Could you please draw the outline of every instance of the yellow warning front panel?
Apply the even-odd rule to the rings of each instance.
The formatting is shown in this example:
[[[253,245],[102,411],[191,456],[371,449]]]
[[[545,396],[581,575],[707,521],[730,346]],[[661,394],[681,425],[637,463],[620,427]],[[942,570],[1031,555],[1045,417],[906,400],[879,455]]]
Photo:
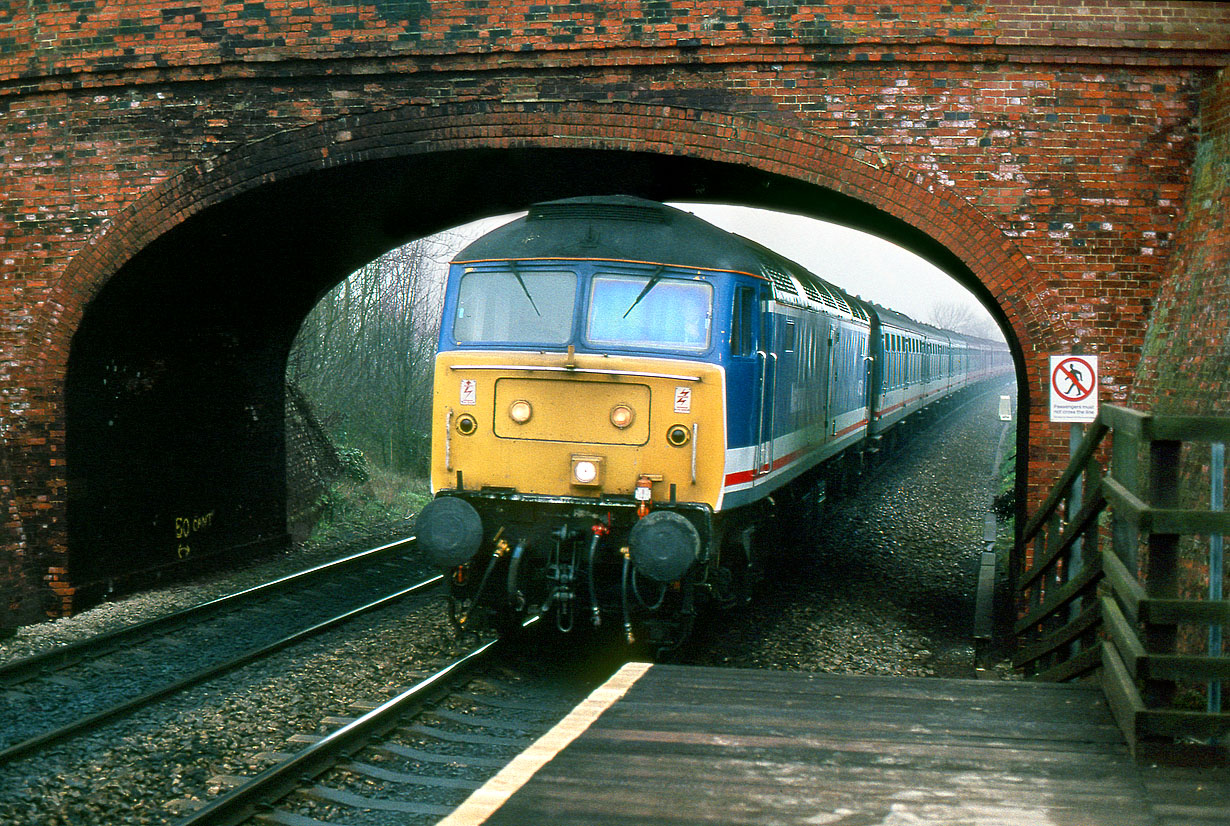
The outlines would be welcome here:
[[[621,445],[643,445],[648,441],[650,425],[650,389],[647,385],[621,382],[575,380],[562,375],[549,378],[498,378],[495,383],[494,433],[500,438]],[[621,404],[633,411],[633,422],[626,428],[620,429],[611,422],[611,411]],[[528,402],[531,410],[530,419],[522,424],[513,420],[509,410],[516,401]]]
[[[448,351],[438,355],[435,371],[432,440],[432,490],[456,488],[459,472],[466,488],[498,487],[528,494],[594,497],[606,495],[631,496],[641,474],[653,477],[653,500],[667,500],[672,483],[679,501],[718,504],[725,461],[724,375],[719,365],[680,360],[576,354],[494,351]],[[574,455],[601,458],[601,487],[578,485],[571,475]],[[615,435],[609,412],[618,403],[633,407],[635,417],[627,436]],[[530,403],[537,430],[518,429],[510,417],[510,406],[519,399]],[[684,445],[672,445],[666,436],[672,427],[684,428],[690,437]]]

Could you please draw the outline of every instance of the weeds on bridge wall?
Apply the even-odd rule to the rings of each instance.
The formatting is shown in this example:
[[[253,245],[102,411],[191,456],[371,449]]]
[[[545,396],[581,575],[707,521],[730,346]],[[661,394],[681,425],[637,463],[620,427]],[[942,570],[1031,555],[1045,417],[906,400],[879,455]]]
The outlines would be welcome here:
[[[407,534],[412,526],[414,517],[431,498],[427,481],[424,477],[396,473],[377,467],[366,481],[359,482],[347,477],[335,482],[321,498],[318,518],[305,541],[318,545],[341,544],[360,538],[371,538],[374,542]]]
[[[410,519],[427,499],[426,475],[430,458],[430,422],[433,364],[438,333],[444,269],[437,263],[442,246],[429,238],[397,248],[359,270],[325,296],[304,321],[290,353],[287,369],[288,405],[287,436],[288,521],[294,541],[340,539]]]

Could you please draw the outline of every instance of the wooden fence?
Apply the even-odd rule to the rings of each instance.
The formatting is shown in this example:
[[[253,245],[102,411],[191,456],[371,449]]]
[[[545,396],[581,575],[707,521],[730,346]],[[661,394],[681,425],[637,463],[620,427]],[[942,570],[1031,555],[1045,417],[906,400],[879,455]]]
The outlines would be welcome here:
[[[1032,678],[1057,681],[1098,677],[1130,748],[1137,757],[1189,760],[1225,759],[1230,738],[1230,715],[1220,708],[1220,685],[1230,681],[1230,658],[1221,654],[1221,627],[1230,623],[1230,601],[1221,597],[1221,537],[1230,533],[1230,515],[1222,510],[1220,458],[1230,437],[1230,418],[1154,416],[1119,407],[1104,405],[1041,509],[1026,525],[1017,559],[1031,558],[1028,570],[1017,574],[1016,665]],[[1207,598],[1179,599],[1181,578],[1202,575],[1203,563],[1183,565],[1178,551],[1183,536],[1209,539]],[[1180,467],[1185,446],[1199,465],[1207,451],[1210,481],[1201,480],[1206,491],[1180,490]],[[1110,453],[1110,469],[1104,473],[1094,457]],[[1204,508],[1179,507],[1183,503],[1203,502]]]

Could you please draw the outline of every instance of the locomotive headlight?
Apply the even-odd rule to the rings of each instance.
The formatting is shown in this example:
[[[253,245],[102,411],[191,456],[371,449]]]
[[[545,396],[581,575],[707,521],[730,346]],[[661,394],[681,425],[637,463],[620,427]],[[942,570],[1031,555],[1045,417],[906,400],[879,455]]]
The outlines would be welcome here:
[[[477,431],[477,422],[473,416],[467,414],[463,414],[457,418],[456,426],[457,432],[462,435],[471,435]]]
[[[523,424],[529,421],[532,415],[532,408],[529,402],[525,400],[518,400],[513,402],[509,409],[509,415],[512,420],[519,424]]]
[[[571,459],[571,480],[574,485],[591,486],[600,486],[602,482],[602,468],[604,461],[603,457],[590,455],[573,455]]]
[[[628,405],[620,404],[611,409],[610,416],[610,421],[616,428],[625,429],[633,423],[635,416],[634,411]]]

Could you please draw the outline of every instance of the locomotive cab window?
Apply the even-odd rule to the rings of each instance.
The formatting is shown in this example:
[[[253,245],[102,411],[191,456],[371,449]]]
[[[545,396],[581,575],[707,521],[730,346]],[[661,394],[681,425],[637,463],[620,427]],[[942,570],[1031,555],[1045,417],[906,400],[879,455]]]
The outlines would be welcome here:
[[[750,356],[755,353],[757,346],[757,334],[760,315],[758,311],[756,291],[749,287],[739,286],[736,291],[732,317],[731,353],[736,356]]]
[[[702,281],[663,278],[659,273],[649,276],[600,274],[593,277],[586,331],[586,341],[594,345],[702,351],[708,348],[712,315],[712,285]]]
[[[536,344],[561,344],[571,340],[576,290],[577,276],[570,271],[514,270],[508,271],[476,271],[467,273],[461,278],[453,330],[454,339],[460,343],[490,342]]]

